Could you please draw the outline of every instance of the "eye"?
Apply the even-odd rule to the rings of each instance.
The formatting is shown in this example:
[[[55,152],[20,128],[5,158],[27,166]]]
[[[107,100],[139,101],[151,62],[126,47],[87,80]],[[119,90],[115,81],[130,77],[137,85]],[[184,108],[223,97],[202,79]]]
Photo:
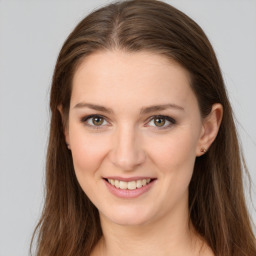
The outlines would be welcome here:
[[[90,126],[94,128],[99,128],[108,124],[108,123],[103,116],[97,115],[92,115],[84,117],[81,119],[82,123],[84,123],[88,126]]]
[[[167,128],[171,126],[177,122],[172,118],[168,116],[165,116],[159,115],[157,116],[153,116],[148,123],[149,126],[153,126],[159,128]]]

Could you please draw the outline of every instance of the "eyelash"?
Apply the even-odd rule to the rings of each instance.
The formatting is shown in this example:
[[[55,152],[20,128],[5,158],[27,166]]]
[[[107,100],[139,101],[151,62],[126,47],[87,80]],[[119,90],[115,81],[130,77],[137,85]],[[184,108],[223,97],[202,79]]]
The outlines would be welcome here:
[[[162,115],[154,115],[156,116],[152,116],[147,123],[151,123],[150,122],[155,120],[156,119],[162,119],[170,123],[167,126],[165,122],[164,126],[160,127],[155,126],[156,128],[161,129],[166,129],[171,127],[171,126],[176,124],[176,120],[171,117]]]
[[[101,129],[103,125],[98,126],[94,125],[88,124],[88,120],[94,118],[102,118],[105,122],[106,120],[106,118],[104,116],[100,115],[88,115],[90,116],[86,116],[82,118],[81,117],[81,122],[85,124],[85,125],[91,127],[89,128],[97,129]]]
[[[163,127],[159,127],[155,126],[155,128],[162,130],[171,127],[171,126],[176,124],[176,120],[171,117],[163,115],[154,115],[148,119],[147,124],[156,119],[164,119],[164,120],[169,122],[168,126],[167,124],[166,126],[165,123]],[[102,116],[103,115],[99,115],[93,114],[95,115],[84,116],[86,117],[81,118],[81,122],[87,126],[88,126],[93,129],[102,129],[103,126],[105,126],[105,125],[101,125],[97,126],[97,125],[88,124],[88,120],[92,119],[93,118],[102,118],[104,123],[106,121],[107,121],[106,117]]]

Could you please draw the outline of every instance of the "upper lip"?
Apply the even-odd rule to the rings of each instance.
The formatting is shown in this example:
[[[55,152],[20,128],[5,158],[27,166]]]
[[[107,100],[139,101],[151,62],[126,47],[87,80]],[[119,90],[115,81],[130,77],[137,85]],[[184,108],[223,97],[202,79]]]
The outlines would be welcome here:
[[[128,182],[130,181],[134,181],[146,179],[156,179],[149,176],[144,176],[128,177],[128,178],[117,176],[106,176],[108,177],[104,177],[104,179],[110,179],[122,181]]]

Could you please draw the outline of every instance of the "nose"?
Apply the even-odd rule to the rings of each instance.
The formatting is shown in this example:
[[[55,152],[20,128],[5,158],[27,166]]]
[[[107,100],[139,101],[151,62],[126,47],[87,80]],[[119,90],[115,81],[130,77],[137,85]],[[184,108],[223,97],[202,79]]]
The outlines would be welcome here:
[[[132,171],[144,162],[146,158],[146,154],[142,147],[141,139],[139,133],[136,129],[126,126],[118,128],[113,136],[112,145],[111,149],[109,153],[109,157],[112,163],[117,167],[122,170],[127,171]]]

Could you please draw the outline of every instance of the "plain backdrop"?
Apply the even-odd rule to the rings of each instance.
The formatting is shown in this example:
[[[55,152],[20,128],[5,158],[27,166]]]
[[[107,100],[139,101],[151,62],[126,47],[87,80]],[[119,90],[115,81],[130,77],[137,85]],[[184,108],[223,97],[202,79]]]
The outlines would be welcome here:
[[[0,0],[0,256],[23,256],[28,255],[28,249],[33,230],[38,219],[43,205],[44,179],[44,170],[49,121],[50,115],[48,105],[50,83],[57,55],[65,39],[74,27],[87,13],[111,1],[63,0]],[[172,0],[166,1],[183,11],[195,20],[205,31],[212,43],[218,57],[236,118],[242,145],[252,179],[255,184],[256,178],[256,46],[256,0],[221,0],[217,1],[203,0]],[[255,210],[248,204],[255,223],[256,219]],[[254,186],[252,197],[255,203],[256,194]]]

